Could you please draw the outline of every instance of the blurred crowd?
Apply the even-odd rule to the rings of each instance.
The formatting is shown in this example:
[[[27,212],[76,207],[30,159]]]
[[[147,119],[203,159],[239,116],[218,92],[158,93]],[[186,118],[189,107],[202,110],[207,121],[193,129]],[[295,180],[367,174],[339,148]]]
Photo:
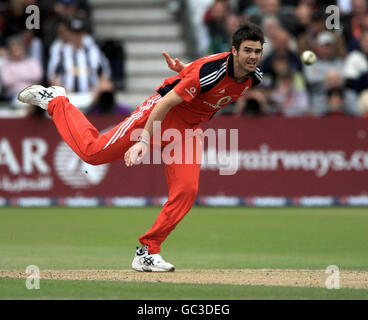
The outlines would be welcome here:
[[[15,109],[23,109],[25,114],[42,114],[42,109],[23,104],[16,99],[17,92],[31,84],[58,85],[65,87],[71,101],[85,113],[129,113],[129,107],[118,105],[115,100],[115,90],[124,88],[125,75],[124,70],[124,48],[121,43],[111,40],[99,42],[94,38],[91,21],[91,10],[87,0],[0,0],[0,99]],[[27,23],[36,26],[39,18],[39,28],[27,28]],[[32,5],[37,6],[35,11]]]
[[[265,36],[264,51],[260,66],[264,76],[262,84],[252,90],[231,109],[224,108],[222,112],[240,115],[280,114],[286,116],[337,116],[344,115],[360,117],[368,117],[368,5],[366,0],[333,0],[329,1],[303,0],[215,0],[202,2],[207,4],[202,21],[205,31],[202,35],[201,43],[207,43],[206,55],[229,50],[231,43],[231,35],[243,21],[250,21],[262,26]],[[300,55],[305,50],[313,50],[317,55],[318,59],[313,65],[307,66],[301,62]],[[338,18],[333,19],[331,15],[337,12]],[[338,10],[334,7],[326,8],[331,5],[337,6]]]
[[[230,50],[231,34],[245,21],[251,21],[260,25],[264,29],[266,41],[260,67],[264,75],[263,82],[232,106],[221,110],[221,112],[241,116],[245,115],[324,116],[337,116],[344,115],[368,118],[368,0],[197,0],[196,7],[205,6],[202,21],[201,43],[206,45],[203,54],[211,54]],[[87,0],[0,0],[0,100],[16,109],[27,108],[27,115],[43,111],[20,103],[16,98],[17,93],[28,85],[38,83],[45,85],[60,85],[66,88],[71,101],[86,113],[130,113],[130,107],[119,104],[115,101],[115,89],[124,89],[125,78],[124,67],[125,56],[123,44],[114,40],[97,41],[94,36],[91,20],[91,9]],[[26,7],[36,5],[40,10],[40,29],[28,29],[24,26],[31,13],[26,13]],[[305,50],[313,50],[319,59],[308,67],[301,62],[300,55]],[[336,13],[325,9],[332,4],[338,7],[338,19],[331,20],[331,14]],[[178,12],[180,0],[171,0],[167,2]]]

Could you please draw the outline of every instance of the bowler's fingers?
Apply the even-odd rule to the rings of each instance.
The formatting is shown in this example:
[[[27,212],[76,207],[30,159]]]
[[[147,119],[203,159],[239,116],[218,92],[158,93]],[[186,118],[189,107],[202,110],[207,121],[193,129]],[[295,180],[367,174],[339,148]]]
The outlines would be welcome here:
[[[133,149],[132,149],[129,156],[129,161],[131,167],[133,165],[138,163],[135,162],[137,162],[138,154],[141,152],[135,148]]]
[[[130,166],[130,150],[129,150],[125,153],[124,158],[124,159],[126,166]]]
[[[162,55],[163,55],[168,65],[172,64],[173,59],[172,59],[168,53],[166,51],[162,51]]]
[[[174,69],[178,62],[176,61],[178,61],[177,57],[175,60],[171,58],[171,57],[167,52],[163,51],[162,54],[164,57],[168,66],[170,69]]]
[[[130,148],[125,154],[124,158],[126,166],[128,166],[128,167],[133,165],[138,155],[138,152],[134,149]]]

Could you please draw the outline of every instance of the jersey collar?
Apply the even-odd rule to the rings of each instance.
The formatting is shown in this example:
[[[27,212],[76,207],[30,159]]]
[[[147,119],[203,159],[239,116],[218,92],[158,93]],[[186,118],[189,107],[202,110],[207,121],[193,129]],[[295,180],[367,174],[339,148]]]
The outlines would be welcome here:
[[[230,51],[230,54],[227,60],[227,75],[233,77],[234,79],[234,68],[233,55]]]

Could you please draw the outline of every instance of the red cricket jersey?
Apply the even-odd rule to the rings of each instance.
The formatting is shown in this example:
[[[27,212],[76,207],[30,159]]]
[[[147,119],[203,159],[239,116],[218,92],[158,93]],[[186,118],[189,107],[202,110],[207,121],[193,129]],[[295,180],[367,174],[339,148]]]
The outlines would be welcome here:
[[[162,85],[155,89],[162,97],[174,88],[174,91],[185,100],[173,108],[173,112],[177,112],[182,120],[190,124],[197,124],[208,120],[220,109],[235,101],[241,96],[245,95],[250,88],[259,84],[262,80],[263,75],[258,67],[243,83],[237,83],[234,78],[233,69],[233,56],[231,52],[223,53],[207,56],[194,61],[177,75],[166,79]]]

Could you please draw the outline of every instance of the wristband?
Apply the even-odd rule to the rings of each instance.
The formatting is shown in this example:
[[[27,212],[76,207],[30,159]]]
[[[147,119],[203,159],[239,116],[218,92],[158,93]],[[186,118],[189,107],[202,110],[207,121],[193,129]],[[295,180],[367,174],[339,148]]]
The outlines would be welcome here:
[[[148,146],[149,144],[149,142],[148,142],[141,137],[139,137],[138,140],[138,142],[142,142]]]

